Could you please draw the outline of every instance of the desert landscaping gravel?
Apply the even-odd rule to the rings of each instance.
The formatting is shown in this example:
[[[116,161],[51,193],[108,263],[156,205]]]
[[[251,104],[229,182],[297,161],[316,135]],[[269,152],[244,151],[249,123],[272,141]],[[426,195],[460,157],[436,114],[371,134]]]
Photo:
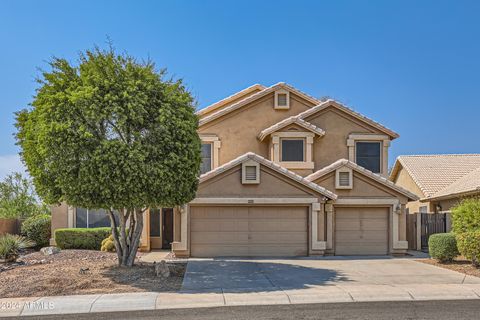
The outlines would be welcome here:
[[[64,295],[110,293],[139,292],[147,291],[162,292],[178,291],[181,287],[185,270],[185,264],[179,264],[176,273],[165,279],[156,276],[155,269],[152,264],[144,263],[138,263],[132,268],[118,267],[117,262],[117,257],[115,253],[108,253],[99,251],[81,250],[64,250],[57,254],[46,256],[39,252],[31,253],[21,257],[18,264],[12,268],[0,272],[0,298],[17,297],[46,296]]]

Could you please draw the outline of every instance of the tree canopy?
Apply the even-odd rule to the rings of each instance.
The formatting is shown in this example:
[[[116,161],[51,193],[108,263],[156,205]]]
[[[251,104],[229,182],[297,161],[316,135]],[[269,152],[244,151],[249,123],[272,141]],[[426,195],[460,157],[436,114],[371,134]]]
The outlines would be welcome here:
[[[166,70],[157,71],[152,61],[141,62],[126,54],[117,54],[113,49],[105,50],[96,48],[79,54],[78,64],[74,65],[61,58],[53,58],[50,62],[51,70],[43,72],[38,80],[39,86],[30,107],[17,113],[17,141],[21,148],[21,156],[32,177],[38,194],[49,204],[65,201],[70,205],[89,208],[101,208],[126,212],[125,222],[133,213],[148,207],[171,207],[187,203],[193,199],[197,190],[200,161],[200,141],[197,133],[198,121],[192,96],[180,80],[166,79]],[[126,241],[135,241],[131,231]],[[129,225],[130,230],[134,231],[135,225]]]
[[[18,172],[14,172],[6,177],[0,184],[0,218],[17,218],[22,219],[39,214],[48,213],[48,208],[45,204],[41,203],[36,194],[31,181]]]

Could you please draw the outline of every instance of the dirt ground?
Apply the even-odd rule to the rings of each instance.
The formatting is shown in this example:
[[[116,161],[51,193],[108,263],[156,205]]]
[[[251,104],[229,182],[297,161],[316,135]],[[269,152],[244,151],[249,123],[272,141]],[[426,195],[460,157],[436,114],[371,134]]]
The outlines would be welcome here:
[[[156,276],[153,264],[138,263],[132,268],[118,267],[116,254],[98,251],[80,250],[64,250],[57,254],[46,256],[39,252],[31,253],[21,257],[20,262],[25,264],[0,272],[0,298],[15,297],[67,295],[80,294],[115,293],[130,292],[153,291],[157,292],[176,291],[180,289],[185,271],[185,264],[180,263],[175,274],[166,279]]]
[[[421,259],[416,261],[448,269],[469,275],[473,276],[480,277],[480,269],[473,266],[470,261],[465,260],[467,259],[462,258],[458,258],[453,261],[454,262],[446,263],[441,263],[433,259]]]

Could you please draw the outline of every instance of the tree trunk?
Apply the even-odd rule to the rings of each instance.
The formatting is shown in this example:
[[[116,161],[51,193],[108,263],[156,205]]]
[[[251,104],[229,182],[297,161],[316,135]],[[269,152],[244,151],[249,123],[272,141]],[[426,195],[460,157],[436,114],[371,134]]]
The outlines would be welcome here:
[[[136,254],[137,253],[143,228],[143,214],[144,210],[138,209],[126,209],[122,210],[119,210],[119,225],[117,228],[113,215],[113,211],[109,210],[110,219],[112,227],[112,233],[118,258],[118,264],[121,266],[125,266],[130,267],[134,265]],[[127,222],[129,227],[127,232]]]

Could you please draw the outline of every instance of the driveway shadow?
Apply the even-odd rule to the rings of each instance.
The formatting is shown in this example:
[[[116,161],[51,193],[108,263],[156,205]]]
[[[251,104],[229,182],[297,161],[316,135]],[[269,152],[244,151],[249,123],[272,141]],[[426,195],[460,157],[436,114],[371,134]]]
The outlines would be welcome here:
[[[182,287],[182,292],[216,292],[220,291],[227,292],[251,292],[278,291],[285,289],[304,289],[316,286],[334,285],[340,282],[347,282],[352,281],[338,271],[324,268],[315,268],[300,260],[281,260],[273,262],[266,259],[245,260],[223,259],[215,259],[213,260],[189,260]]]

